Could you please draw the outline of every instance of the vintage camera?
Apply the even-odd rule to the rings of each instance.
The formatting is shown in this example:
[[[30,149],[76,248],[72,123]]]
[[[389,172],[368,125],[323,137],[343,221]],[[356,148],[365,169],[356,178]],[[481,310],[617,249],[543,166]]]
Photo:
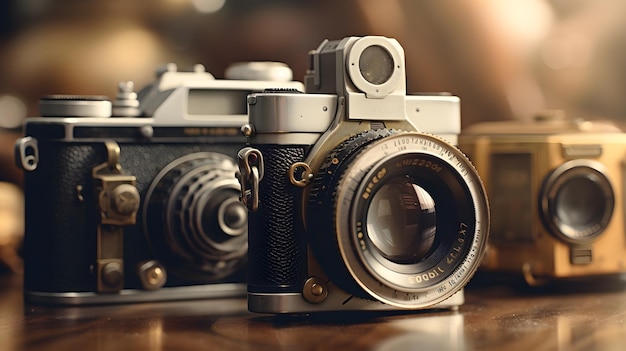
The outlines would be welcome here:
[[[26,232],[24,246],[25,265],[24,288],[26,301],[62,304],[93,304],[200,298],[245,294],[245,274],[247,258],[247,211],[240,201],[240,187],[235,175],[237,168],[235,157],[246,141],[239,128],[247,122],[247,95],[270,86],[304,89],[303,83],[290,81],[291,69],[282,63],[240,63],[229,70],[239,79],[217,80],[200,65],[196,65],[194,71],[180,72],[172,63],[157,71],[157,80],[136,94],[131,82],[121,83],[119,92],[113,103],[104,97],[78,96],[50,96],[40,100],[41,117],[28,118],[25,123],[25,137],[16,142],[16,161],[25,171]],[[248,73],[268,80],[243,80]]]
[[[562,111],[545,111],[532,121],[485,122],[473,125],[460,135],[460,147],[469,154],[485,182],[492,207],[492,226],[489,249],[482,268],[486,271],[517,273],[532,285],[568,278],[574,278],[622,273],[626,271],[626,237],[624,233],[624,171],[626,155],[626,134],[614,125],[606,122],[596,122],[566,119]]]
[[[465,156],[450,142],[426,132],[456,133],[460,124],[459,97],[442,94],[406,96],[404,52],[396,40],[371,35],[324,42],[310,54],[310,68],[305,77],[306,93],[275,90],[248,96],[249,124],[241,129],[249,138],[249,146],[240,151],[238,158],[244,203],[249,207],[249,271],[248,302],[250,311],[273,313],[306,313],[319,311],[454,308],[463,303],[463,288],[479,265],[487,241],[489,218],[487,199],[478,174]],[[435,127],[431,131],[421,125]]]

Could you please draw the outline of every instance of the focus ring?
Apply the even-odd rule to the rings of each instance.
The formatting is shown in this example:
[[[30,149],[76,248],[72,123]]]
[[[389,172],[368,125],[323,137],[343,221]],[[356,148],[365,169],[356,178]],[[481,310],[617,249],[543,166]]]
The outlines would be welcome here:
[[[439,137],[417,132],[391,132],[384,137],[376,131],[359,134],[345,143],[360,141],[360,145],[341,145],[334,150],[319,173],[320,184],[316,184],[315,198],[307,209],[308,227],[317,246],[315,256],[334,283],[351,294],[376,300],[401,308],[426,307],[449,298],[467,283],[478,267],[486,245],[489,217],[484,187],[470,161],[454,146]],[[418,249],[427,248],[423,255],[414,250],[417,260],[404,262],[382,255],[372,238],[379,237],[376,227],[370,228],[370,206],[375,201],[380,200],[379,193],[385,198],[391,193],[377,192],[391,184],[406,184],[413,191],[429,193],[436,207],[436,235],[431,248],[414,246]],[[414,217],[398,216],[391,210],[393,201],[405,198],[391,196],[386,212],[392,217],[387,223]],[[417,238],[423,233],[417,225],[409,235]],[[397,245],[404,241],[391,241]],[[421,203],[416,201],[414,207]]]
[[[314,179],[309,197],[307,212],[307,223],[313,233],[326,233],[322,235],[315,235],[310,238],[313,249],[320,254],[316,255],[325,271],[332,275],[332,280],[339,286],[357,296],[371,299],[371,296],[367,295],[352,278],[339,254],[339,249],[334,227],[336,215],[336,211],[334,198],[341,176],[345,170],[359,154],[363,147],[376,140],[398,133],[397,131],[385,129],[369,130],[352,137],[346,140],[331,151],[317,173]],[[332,203],[332,207],[327,206]]]

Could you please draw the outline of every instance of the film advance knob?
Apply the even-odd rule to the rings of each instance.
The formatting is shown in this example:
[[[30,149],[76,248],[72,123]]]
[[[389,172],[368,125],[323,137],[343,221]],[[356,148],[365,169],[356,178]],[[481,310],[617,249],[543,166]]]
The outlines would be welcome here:
[[[225,78],[233,80],[253,80],[266,81],[287,82],[293,80],[293,73],[290,67],[284,63],[280,62],[266,61],[255,61],[253,62],[241,62],[232,64],[225,70]]]
[[[39,105],[41,116],[46,117],[105,117],[103,118],[111,117],[112,111],[112,103],[104,96],[61,95],[50,95],[40,98]]]

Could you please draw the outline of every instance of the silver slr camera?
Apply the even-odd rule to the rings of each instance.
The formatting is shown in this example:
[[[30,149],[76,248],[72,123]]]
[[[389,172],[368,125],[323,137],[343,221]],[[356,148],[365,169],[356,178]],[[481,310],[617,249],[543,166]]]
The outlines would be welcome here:
[[[24,245],[25,264],[24,287],[26,301],[57,304],[93,304],[200,298],[241,295],[245,293],[247,254],[247,211],[240,201],[240,187],[236,177],[236,153],[246,142],[239,130],[247,121],[247,95],[271,86],[303,89],[302,83],[291,81],[291,69],[283,64],[255,62],[236,65],[229,70],[232,79],[217,80],[199,64],[192,72],[180,72],[173,63],[157,71],[157,80],[136,94],[132,82],[121,83],[119,92],[112,103],[107,97],[54,95],[40,100],[41,117],[28,118],[25,123],[25,136],[16,143],[16,161],[25,171],[26,230]],[[251,74],[255,80],[242,80]]]
[[[460,128],[460,106],[458,97],[443,94],[406,96],[404,51],[396,40],[377,36],[325,41],[310,54],[310,68],[305,77],[306,93],[278,89],[249,95],[249,124],[241,129],[249,138],[249,146],[240,150],[238,158],[243,201],[249,209],[249,267],[248,298],[250,311],[268,313],[305,313],[321,311],[456,308],[464,302],[462,290],[479,265],[487,240],[489,221],[488,204],[481,181],[468,159],[445,136],[455,140]]]

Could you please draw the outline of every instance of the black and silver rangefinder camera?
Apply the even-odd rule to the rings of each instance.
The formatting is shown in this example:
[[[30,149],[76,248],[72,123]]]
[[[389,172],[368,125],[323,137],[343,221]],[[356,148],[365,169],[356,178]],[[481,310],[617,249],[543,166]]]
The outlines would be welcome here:
[[[456,308],[464,302],[462,289],[478,267],[487,241],[489,221],[488,203],[478,174],[468,160],[451,142],[430,133],[455,136],[460,130],[460,105],[458,97],[442,94],[406,96],[404,51],[395,39],[372,37],[349,37],[335,41],[325,41],[310,54],[310,68],[305,77],[306,93],[275,90],[249,95],[249,124],[241,129],[249,138],[249,146],[238,152],[243,201],[249,209],[249,275],[248,298],[250,311],[269,313],[305,313],[321,311]]]
[[[485,183],[493,209],[489,249],[481,269],[524,277],[528,284],[535,285],[566,279],[613,276],[626,273],[626,248],[624,200],[625,186],[626,133],[614,124],[606,121],[587,121],[566,118],[563,111],[544,111],[531,121],[510,121],[478,123],[466,129],[460,136],[460,145],[472,158]]]
[[[32,302],[68,304],[114,303],[245,295],[245,274],[247,259],[247,210],[239,201],[240,187],[235,175],[237,168],[235,157],[246,141],[239,128],[248,121],[246,95],[270,86],[303,89],[302,83],[291,81],[291,69],[283,64],[257,62],[233,66],[230,72],[239,79],[217,80],[200,65],[190,72],[179,72],[173,63],[157,71],[156,81],[136,94],[132,82],[122,83],[113,103],[105,97],[81,96],[49,96],[40,100],[41,117],[26,118],[25,137],[16,142],[16,161],[25,171],[26,228],[24,246],[24,287],[26,300]],[[248,73],[268,80],[243,80]]]

